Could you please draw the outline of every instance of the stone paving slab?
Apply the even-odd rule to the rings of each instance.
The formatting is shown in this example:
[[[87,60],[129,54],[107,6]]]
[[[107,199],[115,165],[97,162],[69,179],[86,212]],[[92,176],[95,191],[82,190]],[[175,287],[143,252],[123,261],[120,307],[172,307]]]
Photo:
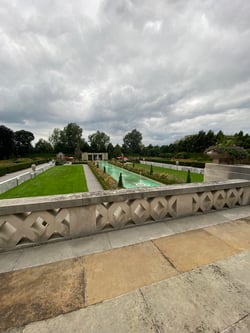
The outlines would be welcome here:
[[[146,242],[140,244],[91,255],[85,258],[86,290],[86,304],[88,305],[97,303],[107,299],[109,299],[136,289],[148,284],[168,278],[177,274],[177,272],[166,260],[152,243],[153,242]]]
[[[154,333],[156,332],[152,323],[146,311],[146,306],[139,291],[135,291],[127,295],[115,298],[109,301],[92,306],[57,317],[57,318],[40,322],[29,325],[23,329],[22,333],[50,333],[75,332],[79,333],[83,332],[88,333],[136,333],[140,332],[147,333]]]
[[[81,308],[85,305],[84,292],[85,285],[84,278],[83,259],[79,258],[48,265],[0,274],[0,329],[6,329],[13,326],[21,326],[30,322],[48,318],[77,309]]]
[[[111,249],[111,247],[107,233],[92,235],[81,238],[45,244],[45,245],[36,246],[23,249],[14,250],[14,251],[0,253],[0,273],[21,269],[25,268],[34,267],[51,263],[63,260],[69,259],[86,255],[97,252],[100,252]]]
[[[222,240],[229,245],[237,249],[242,250],[249,249],[250,247],[250,224],[243,220],[239,220],[231,223],[228,223],[220,225],[212,226],[204,229],[218,238]]]
[[[250,279],[247,288],[240,283],[222,269],[216,264],[211,264],[158,283],[154,285],[144,287],[141,290],[150,313],[153,318],[158,328],[158,332],[166,332],[170,333],[183,332],[220,332],[242,319],[249,313],[250,307]],[[245,274],[250,274],[249,264],[245,269]],[[226,260],[230,266],[231,257]]]
[[[246,278],[243,284],[233,272],[240,270],[244,277],[250,276],[250,250],[248,250],[213,264],[201,267],[193,270],[147,286],[113,299],[43,321],[31,323],[23,327],[10,329],[4,333],[31,333],[70,332],[89,333],[142,333],[146,332],[161,333],[219,332],[224,333],[250,333],[250,318],[249,314],[250,304],[250,280]],[[242,267],[243,262],[249,263]]]
[[[87,164],[83,164],[83,167],[86,179],[88,190],[89,192],[102,191],[103,191],[103,189],[99,182],[96,178]]]
[[[170,332],[160,325],[165,314],[172,323],[171,313],[163,312],[162,317],[158,317],[150,311],[151,298],[146,299],[144,292],[145,286],[155,286],[160,281],[177,281],[170,289],[176,289],[174,294],[168,290],[165,299],[165,303],[174,304],[178,300],[182,303],[182,297],[188,301],[185,308],[176,305],[176,313],[185,311],[192,314],[195,309],[199,312],[199,301],[201,305],[201,314],[206,310],[212,324],[216,328],[218,316],[213,313],[217,308],[229,326],[223,326],[223,330],[242,319],[242,326],[244,317],[250,312],[250,306],[244,297],[250,298],[250,251],[242,251],[226,243],[221,239],[205,230],[199,229],[125,247],[106,250],[109,245],[107,234],[98,235],[100,241],[105,236],[105,242],[100,245],[100,253],[90,254],[92,241],[90,238],[85,247],[85,257],[61,261],[56,263],[0,274],[0,331],[9,327],[17,327],[33,321],[43,320],[45,326],[41,326],[41,332],[46,332],[47,323],[45,319],[76,310],[87,306],[88,311],[94,315],[94,304],[102,302],[141,288],[141,294],[146,307],[146,314],[140,309],[142,318],[149,316],[151,325],[147,324],[145,330],[153,328],[153,332]],[[241,235],[240,228],[249,228],[250,218],[221,224],[217,233],[224,235],[231,224],[235,225],[236,235]],[[198,321],[194,320],[194,327],[188,322],[184,331],[188,332],[199,331],[209,332],[208,322],[202,318],[206,315],[202,314]],[[238,318],[233,311],[233,321],[229,321],[227,312],[229,299],[226,291],[232,295],[231,306],[234,306],[234,297],[236,301],[235,306],[240,312]],[[78,239],[74,249],[69,250],[71,254],[82,255],[81,239]],[[85,325],[94,325],[93,331],[89,330],[86,332],[98,332],[100,321],[95,324],[89,323]],[[15,265],[21,267],[19,255],[14,251]],[[229,257],[228,259],[212,264],[209,269],[204,271],[204,265]],[[112,332],[111,319],[106,320],[107,332]],[[49,247],[53,259],[58,256],[53,253],[55,243]],[[185,324],[186,317],[175,314],[181,322]],[[39,258],[41,249],[37,248],[33,255]],[[196,271],[195,275],[187,275],[183,272],[192,270]],[[242,307],[237,305],[238,295],[242,300]],[[213,297],[210,302],[206,300],[210,292]],[[176,278],[184,275],[188,277],[180,281]],[[77,317],[76,322],[82,323],[81,318]],[[16,332],[24,332],[20,327]],[[140,319],[136,325],[142,325]],[[135,323],[128,323],[132,328]],[[191,297],[194,292],[196,299]],[[25,257],[28,265],[29,258]],[[49,250],[45,253],[49,257]],[[64,314],[61,318],[68,318]],[[82,332],[76,328],[75,332]],[[60,246],[62,253],[64,247]],[[159,301],[161,295],[159,290]],[[172,327],[168,322],[167,326]]]
[[[216,263],[217,267],[218,266],[235,280],[243,285],[247,288],[250,289],[250,250],[242,252],[239,253],[235,256],[231,257],[227,260],[224,260]],[[249,311],[250,313],[250,308]]]
[[[0,253],[0,273],[49,263],[98,252],[104,251],[110,249],[139,243],[145,241],[186,231],[198,229],[217,224],[221,224],[238,216],[248,223],[247,216],[250,216],[250,206],[242,206],[228,210],[224,210],[220,212],[213,212],[206,214],[174,219],[169,221],[161,222],[120,230],[116,230],[94,235],[83,237],[76,239],[53,242],[29,248],[21,249],[21,248],[8,252],[4,252]]]
[[[211,234],[202,229],[190,231],[183,233],[177,234],[172,236],[161,238],[153,241],[162,253],[171,261],[178,271],[183,272],[188,271],[197,267],[208,264],[232,255],[238,252],[238,250],[230,246],[217,238]]]
[[[173,231],[163,222],[158,222],[156,223],[152,223],[147,225],[143,225],[136,227],[119,230],[108,232],[108,236],[112,247],[113,248],[121,247],[135,244],[140,243],[145,241],[173,234]]]
[[[244,317],[236,323],[232,325],[226,329],[220,332],[223,333],[249,333],[250,331],[250,315],[247,315]]]

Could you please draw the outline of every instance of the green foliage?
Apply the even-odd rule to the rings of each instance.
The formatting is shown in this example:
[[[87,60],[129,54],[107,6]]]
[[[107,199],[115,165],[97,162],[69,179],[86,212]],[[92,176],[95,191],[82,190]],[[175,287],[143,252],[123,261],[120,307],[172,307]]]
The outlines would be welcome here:
[[[34,136],[31,132],[23,130],[20,130],[15,132],[15,142],[17,155],[22,156],[26,156],[32,152],[33,148],[30,142],[34,140]]]
[[[81,145],[82,130],[80,126],[75,123],[70,123],[65,126],[63,130],[61,130],[57,128],[54,129],[53,132],[49,138],[50,143],[53,145],[55,152],[62,152],[66,154],[69,154],[74,155],[75,152],[78,146],[79,148]]]
[[[29,180],[14,188],[4,193],[0,197],[2,199],[11,198],[30,197],[47,195],[62,194],[81,192],[85,192],[88,190],[84,173],[81,165],[64,165],[66,166],[54,167],[35,177],[34,179]]]
[[[227,158],[237,159],[236,160],[244,159],[247,157],[247,153],[245,149],[241,147],[235,145],[225,144],[217,144],[219,145],[209,147],[205,152],[209,155],[209,154],[218,153],[216,154],[221,155],[222,159],[224,156],[225,160]]]
[[[15,150],[14,133],[12,130],[2,125],[0,127],[0,160],[7,158],[7,159],[11,157],[11,156],[15,154]]]
[[[47,161],[47,159],[30,159],[26,158],[28,159],[24,159],[13,161],[10,160],[8,163],[4,163],[4,164],[0,166],[0,176],[2,176],[8,173],[10,173],[26,169],[31,167],[32,164],[39,164],[46,163]]]
[[[123,139],[124,144],[123,145],[123,152],[126,154],[138,154],[141,152],[142,140],[142,134],[138,131],[135,129],[134,128],[131,132],[127,133]]]
[[[118,188],[123,188],[123,184],[122,173],[120,173],[119,178],[118,184]]]
[[[150,170],[150,175],[153,175],[153,167],[151,163]]]
[[[118,184],[116,180],[106,173],[103,172],[105,171],[100,168],[96,168],[98,167],[92,162],[88,162],[88,164],[90,168],[96,177],[103,188],[105,190],[111,190],[116,189],[118,188]]]
[[[2,167],[1,165],[0,170],[0,176],[5,176],[3,175],[7,174],[7,167]]]
[[[159,167],[154,166],[154,171],[152,175],[150,173],[150,165],[136,163],[134,168],[131,164],[122,164],[115,160],[113,160],[109,162],[117,166],[122,167],[128,170],[142,175],[157,181],[161,183],[167,184],[185,183],[187,178],[187,171],[183,171],[175,170]],[[203,176],[204,175],[200,174],[191,173],[192,178],[192,182],[203,182]]]
[[[176,160],[171,160],[163,158],[153,157],[144,157],[145,161],[149,161],[154,162],[163,163],[167,164],[176,165]],[[180,166],[190,166],[198,168],[205,168],[205,162],[194,161],[190,161],[190,160],[188,161],[178,161]]]
[[[191,175],[190,170],[188,170],[187,175],[186,183],[191,183]]]
[[[40,140],[36,143],[35,147],[35,151],[38,153],[51,153],[53,152],[53,148],[51,144],[45,140],[43,139],[38,139]]]
[[[106,134],[103,132],[98,131],[94,133],[88,136],[88,137],[90,144],[90,150],[93,152],[101,153],[102,152],[106,152],[107,150],[107,148],[110,142],[110,137]]]
[[[114,148],[113,152],[113,156],[114,158],[120,156],[121,156],[122,152],[121,148],[119,144],[117,144]],[[112,158],[111,155],[110,158]]]

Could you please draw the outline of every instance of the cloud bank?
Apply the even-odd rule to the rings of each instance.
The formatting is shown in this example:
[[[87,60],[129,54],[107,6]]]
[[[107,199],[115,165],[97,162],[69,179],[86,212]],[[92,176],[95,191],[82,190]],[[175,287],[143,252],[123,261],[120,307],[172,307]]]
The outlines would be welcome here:
[[[186,135],[196,133],[200,130],[223,130],[227,135],[239,131],[250,132],[249,112],[250,104],[250,2],[243,0],[230,1],[168,0],[115,0],[75,1],[43,0],[0,0],[0,122],[14,130],[25,129],[33,132],[37,140],[41,137],[47,139],[55,127],[62,128],[69,122],[75,122],[82,127],[84,137],[98,130],[106,132],[111,138],[112,143],[121,143],[125,134],[135,128],[141,132],[145,144],[168,144]]]

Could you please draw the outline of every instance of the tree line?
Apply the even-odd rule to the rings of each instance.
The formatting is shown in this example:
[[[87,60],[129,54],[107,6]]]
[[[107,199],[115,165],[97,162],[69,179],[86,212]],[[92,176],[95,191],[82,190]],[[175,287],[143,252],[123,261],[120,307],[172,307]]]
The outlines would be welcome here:
[[[35,138],[33,133],[22,129],[15,132],[3,125],[0,126],[0,159],[7,159],[11,157],[20,157],[27,156],[34,153],[43,154],[49,154],[61,152],[80,158],[82,152],[108,152],[110,158],[122,155],[136,155],[156,157],[170,157],[174,156],[180,158],[186,158],[191,153],[203,153],[209,147],[218,144],[225,144],[238,145],[250,151],[250,136],[242,131],[230,136],[225,135],[222,131],[215,133],[211,130],[207,131],[199,131],[197,134],[189,135],[175,142],[168,145],[154,145],[150,144],[146,147],[142,142],[143,138],[141,133],[136,129],[134,129],[123,136],[123,144],[112,145],[109,135],[99,130],[94,133],[89,135],[87,141],[82,137],[83,131],[81,127],[75,123],[68,123],[63,129],[55,128],[47,140],[39,139],[33,147],[32,142]]]

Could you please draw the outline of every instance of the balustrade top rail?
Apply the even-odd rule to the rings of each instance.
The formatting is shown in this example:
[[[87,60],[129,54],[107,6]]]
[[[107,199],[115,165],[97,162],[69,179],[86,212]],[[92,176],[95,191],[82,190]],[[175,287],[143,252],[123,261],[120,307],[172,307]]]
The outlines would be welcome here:
[[[205,213],[210,211],[231,208],[237,206],[250,204],[250,181],[242,180],[229,180],[221,182],[184,184],[161,187],[92,192],[29,198],[0,200],[0,252],[22,246],[30,246],[60,239],[74,238],[99,232],[166,220],[177,217]]]
[[[0,215],[15,214],[30,211],[38,211],[51,209],[75,207],[100,204],[104,202],[118,202],[122,201],[147,198],[162,197],[212,191],[224,190],[232,188],[237,188],[250,187],[250,181],[242,180],[231,180],[206,183],[196,183],[171,185],[156,187],[152,187],[133,189],[126,189],[92,192],[68,194],[64,195],[54,195],[38,197],[32,197],[12,199],[6,199],[0,200]]]

